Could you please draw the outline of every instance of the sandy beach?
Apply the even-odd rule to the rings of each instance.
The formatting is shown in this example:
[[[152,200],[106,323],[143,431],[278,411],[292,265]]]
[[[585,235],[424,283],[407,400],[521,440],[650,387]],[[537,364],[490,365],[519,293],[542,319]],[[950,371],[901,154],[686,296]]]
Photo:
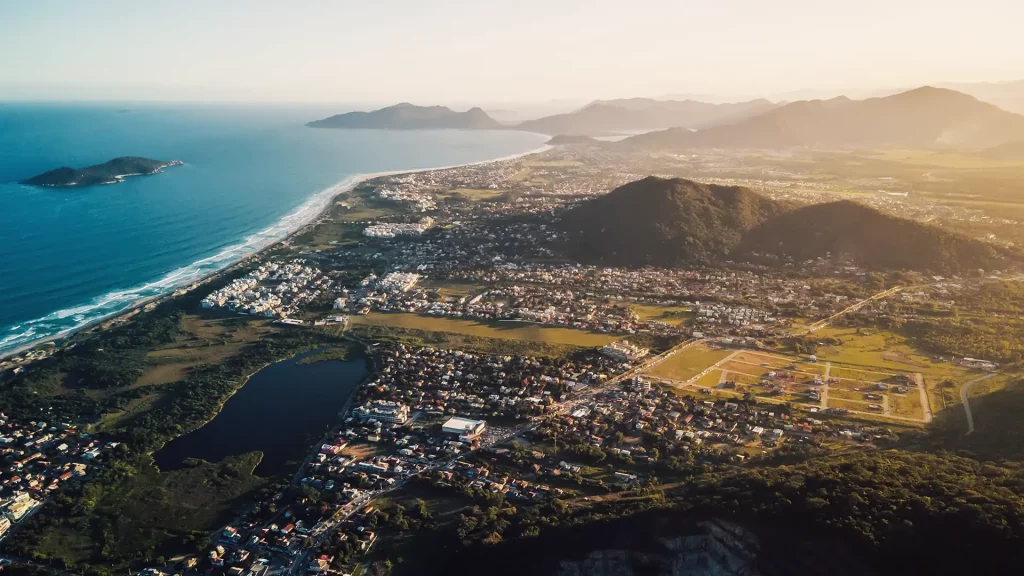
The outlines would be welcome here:
[[[130,318],[146,307],[181,296],[241,267],[245,267],[253,260],[304,233],[321,222],[328,214],[339,196],[353,190],[369,180],[381,177],[434,171],[499,162],[541,153],[550,149],[548,144],[529,151],[475,162],[418,169],[407,169],[357,174],[315,195],[281,219],[284,220],[304,211],[309,211],[310,217],[300,220],[283,236],[256,248],[206,275],[168,287],[165,293],[136,301],[126,308],[120,311],[53,335],[29,342],[21,346],[0,353],[0,360],[5,360],[49,344],[59,345],[68,338],[79,333],[103,330]]]

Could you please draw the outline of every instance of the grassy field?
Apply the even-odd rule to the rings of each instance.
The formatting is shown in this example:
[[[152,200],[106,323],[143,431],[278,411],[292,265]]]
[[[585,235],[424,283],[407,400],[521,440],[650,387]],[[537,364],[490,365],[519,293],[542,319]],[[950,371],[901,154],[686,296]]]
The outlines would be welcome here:
[[[520,340],[585,347],[601,347],[620,338],[616,336],[567,328],[546,326],[517,322],[484,322],[472,320],[425,316],[411,313],[373,313],[362,316],[353,316],[351,321],[353,326],[385,326],[432,332],[441,332],[495,339]]]
[[[655,366],[648,374],[653,377],[659,377],[686,381],[728,356],[731,352],[724,350],[712,349],[702,345],[695,345],[680,352]]]
[[[218,318],[206,318],[196,315],[187,315],[182,321],[182,334],[172,343],[149,352],[146,357],[147,366],[135,387],[174,382],[183,379],[189,370],[200,365],[217,363],[240,351],[245,344],[256,341],[262,336],[276,330],[265,320],[256,320],[238,317]]]
[[[692,309],[687,307],[654,305],[630,303],[629,305],[637,314],[641,321],[658,321],[673,325],[682,325],[688,322],[692,317]]]
[[[701,387],[713,388],[719,384],[723,372],[719,370],[711,370],[704,376],[698,379],[694,384]]]

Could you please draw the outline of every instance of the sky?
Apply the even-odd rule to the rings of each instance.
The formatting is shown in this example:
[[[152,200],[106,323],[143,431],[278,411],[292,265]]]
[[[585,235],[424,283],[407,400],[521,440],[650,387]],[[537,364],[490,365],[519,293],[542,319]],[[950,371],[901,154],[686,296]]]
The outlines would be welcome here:
[[[835,91],[883,89],[943,82],[992,82],[1024,79],[1023,2],[1019,0],[627,0],[360,0],[240,1],[0,0],[0,99],[17,100],[412,102],[416,104],[572,100],[677,94],[734,94],[765,96],[810,88]]]

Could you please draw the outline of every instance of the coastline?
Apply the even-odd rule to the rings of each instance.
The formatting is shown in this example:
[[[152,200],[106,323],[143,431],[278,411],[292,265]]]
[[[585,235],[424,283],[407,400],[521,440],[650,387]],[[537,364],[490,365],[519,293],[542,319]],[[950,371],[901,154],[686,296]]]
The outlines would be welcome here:
[[[536,148],[525,152],[484,160],[444,166],[354,174],[313,195],[293,210],[282,216],[279,222],[303,211],[306,206],[322,195],[324,199],[322,207],[303,220],[299,221],[283,236],[226,262],[222,266],[196,278],[176,284],[169,284],[163,293],[138,299],[125,308],[55,334],[41,337],[0,353],[0,362],[51,343],[59,349],[61,341],[80,333],[104,330],[137,314],[148,306],[154,306],[192,291],[240,267],[247,265],[249,261],[294,239],[318,224],[327,216],[339,196],[353,190],[369,180],[381,177],[434,171],[486,164],[519,158],[541,153],[551,149],[552,145],[544,144]],[[241,240],[240,245],[245,246],[253,236],[258,236],[262,231]],[[215,255],[197,262],[217,257]],[[192,263],[179,269],[196,264]]]

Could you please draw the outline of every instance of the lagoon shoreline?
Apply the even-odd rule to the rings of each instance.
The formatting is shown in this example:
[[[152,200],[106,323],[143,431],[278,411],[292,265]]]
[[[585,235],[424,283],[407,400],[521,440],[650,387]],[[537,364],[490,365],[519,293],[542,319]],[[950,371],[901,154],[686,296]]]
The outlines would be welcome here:
[[[327,188],[323,192],[331,192],[321,208],[282,237],[226,263],[221,267],[187,283],[168,286],[164,293],[139,299],[123,309],[53,335],[45,336],[7,350],[0,351],[0,361],[6,360],[50,344],[59,349],[64,341],[78,334],[100,332],[129,319],[150,306],[155,306],[182,296],[237,270],[251,265],[253,260],[268,252],[288,243],[320,224],[329,213],[339,197],[374,179],[382,177],[427,172],[479,165],[525,157],[549,150],[553,147],[546,144],[528,151],[484,160],[444,166],[414,169],[402,169],[370,173],[355,174]],[[321,194],[317,193],[292,211],[282,216],[282,220],[302,210],[303,206]]]

